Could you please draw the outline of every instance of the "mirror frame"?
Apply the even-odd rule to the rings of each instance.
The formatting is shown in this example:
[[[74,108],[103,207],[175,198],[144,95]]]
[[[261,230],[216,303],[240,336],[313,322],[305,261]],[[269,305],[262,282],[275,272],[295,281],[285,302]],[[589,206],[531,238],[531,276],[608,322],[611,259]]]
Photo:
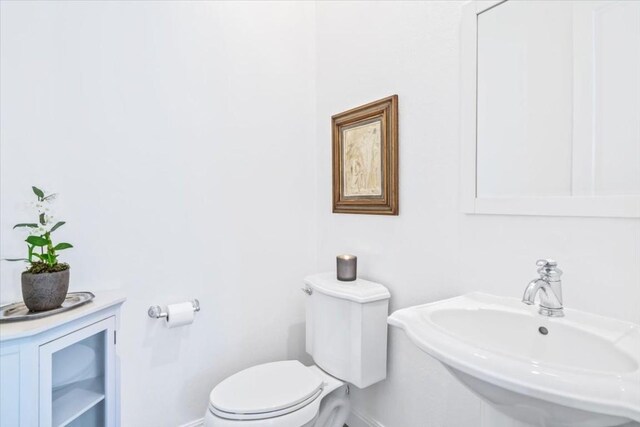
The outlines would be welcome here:
[[[472,214],[534,215],[539,216],[571,216],[640,218],[640,195],[602,196],[569,196],[477,197],[477,62],[477,41],[478,15],[494,7],[498,7],[507,0],[473,0],[462,7],[460,67],[461,149],[460,206],[462,212]]]

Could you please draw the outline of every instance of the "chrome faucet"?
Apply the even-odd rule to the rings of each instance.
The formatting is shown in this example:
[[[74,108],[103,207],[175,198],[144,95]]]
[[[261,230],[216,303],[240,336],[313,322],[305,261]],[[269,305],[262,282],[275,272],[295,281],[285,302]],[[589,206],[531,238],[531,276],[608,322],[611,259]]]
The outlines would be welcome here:
[[[539,314],[551,317],[564,317],[563,308],[561,281],[562,271],[557,268],[557,262],[550,259],[545,260],[538,260],[536,264],[539,267],[537,271],[540,277],[530,282],[525,290],[522,300],[522,302],[529,305],[533,305],[537,294],[540,293]]]

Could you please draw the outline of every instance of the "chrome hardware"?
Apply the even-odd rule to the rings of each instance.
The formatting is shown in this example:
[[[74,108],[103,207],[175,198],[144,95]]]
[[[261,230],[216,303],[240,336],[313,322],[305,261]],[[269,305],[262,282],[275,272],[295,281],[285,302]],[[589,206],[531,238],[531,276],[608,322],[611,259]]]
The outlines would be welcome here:
[[[148,316],[152,318],[160,318],[167,317],[167,313],[162,311],[162,310],[160,306],[150,306],[148,310]]]
[[[160,306],[157,305],[149,307],[148,312],[148,316],[152,318],[166,318],[169,314]],[[200,308],[199,299],[195,299],[191,301],[193,308],[194,312],[199,312]]]
[[[541,267],[548,267],[546,266],[552,267],[556,267],[557,265],[557,261],[550,259],[541,259],[536,262],[536,266]]]
[[[533,305],[537,294],[540,293],[539,314],[551,317],[564,317],[561,283],[562,270],[558,269],[556,261],[549,259],[543,259],[536,262],[537,270],[540,277],[530,282],[526,288],[521,302],[529,305]]]
[[[301,289],[304,293],[308,295],[312,295],[313,292],[311,288],[301,288]]]

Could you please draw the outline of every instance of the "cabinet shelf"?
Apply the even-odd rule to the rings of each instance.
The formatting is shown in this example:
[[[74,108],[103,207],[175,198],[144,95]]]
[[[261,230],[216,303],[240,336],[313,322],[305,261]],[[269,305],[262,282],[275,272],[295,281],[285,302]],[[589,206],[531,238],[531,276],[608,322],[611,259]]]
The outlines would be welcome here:
[[[61,427],[66,426],[100,402],[105,399],[103,378],[100,377],[76,382],[52,391],[52,406],[53,420],[52,425],[55,427]]]

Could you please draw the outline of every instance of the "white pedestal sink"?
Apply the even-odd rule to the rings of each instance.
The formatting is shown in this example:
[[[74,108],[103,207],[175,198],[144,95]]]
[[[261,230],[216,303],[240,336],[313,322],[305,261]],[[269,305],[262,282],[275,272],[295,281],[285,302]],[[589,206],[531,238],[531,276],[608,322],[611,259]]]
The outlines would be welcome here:
[[[388,319],[389,324],[403,329],[415,345],[441,362],[460,381],[498,411],[520,421],[539,426],[564,426],[599,427],[617,426],[633,421],[640,422],[640,325],[616,320],[565,308],[565,318],[550,318],[539,315],[536,307],[523,304],[520,300],[480,293],[472,293],[459,297],[395,311]]]

